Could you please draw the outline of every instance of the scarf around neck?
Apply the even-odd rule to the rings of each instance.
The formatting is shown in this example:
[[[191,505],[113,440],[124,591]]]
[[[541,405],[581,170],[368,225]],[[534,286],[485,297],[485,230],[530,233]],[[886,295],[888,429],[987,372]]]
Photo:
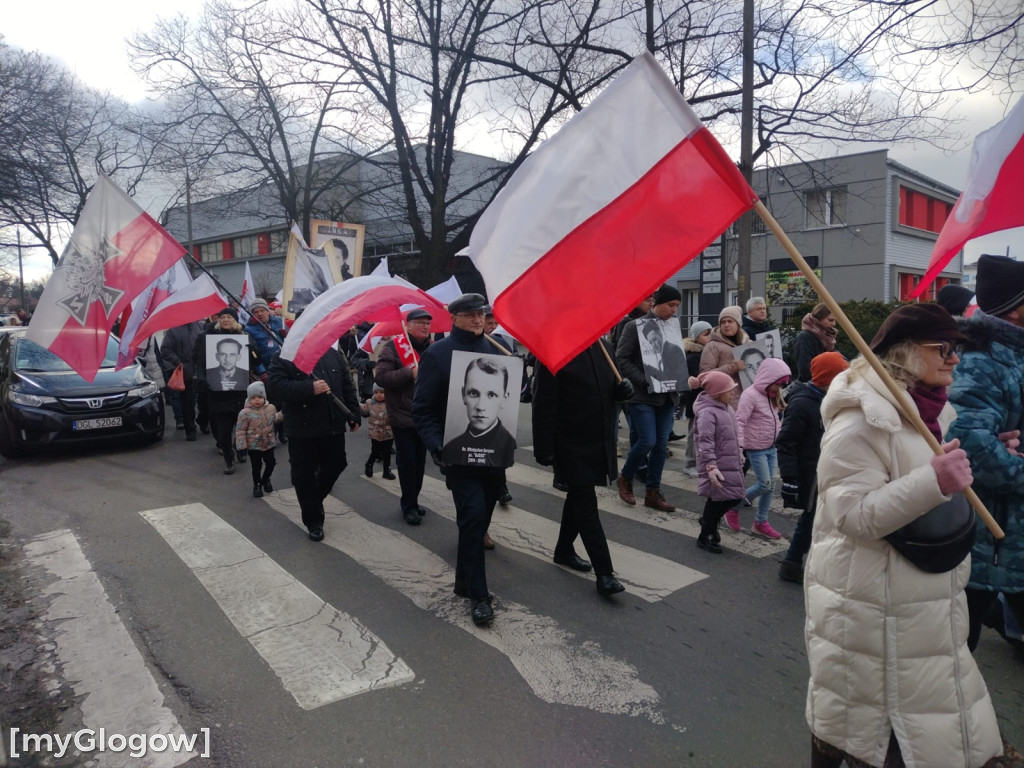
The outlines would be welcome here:
[[[916,405],[923,422],[941,444],[943,438],[940,426],[937,418],[948,400],[946,387],[929,387],[917,383],[908,393]]]
[[[804,316],[801,325],[802,329],[812,333],[822,344],[825,351],[834,351],[836,344],[836,328],[831,328],[827,326],[820,320],[809,313]]]

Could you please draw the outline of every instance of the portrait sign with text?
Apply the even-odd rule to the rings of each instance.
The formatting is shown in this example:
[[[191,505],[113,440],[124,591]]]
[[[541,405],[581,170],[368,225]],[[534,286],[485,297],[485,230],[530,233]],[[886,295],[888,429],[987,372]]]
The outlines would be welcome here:
[[[744,362],[745,368],[739,372],[741,388],[745,390],[753,384],[757,369],[764,360],[770,357],[782,358],[781,336],[778,328],[767,332],[759,333],[756,340],[747,344],[734,347],[732,351],[734,358]]]
[[[519,394],[523,371],[523,359],[514,356],[483,354],[455,350],[452,355],[450,379],[442,455],[444,462],[450,465],[506,468],[513,465],[519,414]]]
[[[315,249],[323,249],[329,253],[333,253],[333,261],[337,264],[338,272],[336,282],[362,275],[362,260],[365,231],[364,225],[316,220],[310,220],[311,246]]]
[[[249,338],[247,334],[207,334],[205,339],[206,365],[206,381],[210,391],[217,392],[239,391],[244,393],[249,385],[249,373],[248,369],[249,359]]]
[[[653,317],[644,317],[636,320],[638,337],[645,374],[652,393],[664,393],[688,390],[688,369],[683,344],[683,339],[679,320],[676,316],[665,320]]]

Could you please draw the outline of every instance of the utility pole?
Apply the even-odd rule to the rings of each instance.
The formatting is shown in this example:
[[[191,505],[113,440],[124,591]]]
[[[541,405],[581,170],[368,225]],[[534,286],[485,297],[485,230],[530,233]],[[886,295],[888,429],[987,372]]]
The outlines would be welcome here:
[[[186,187],[186,199],[187,249],[190,256],[193,256],[193,241],[191,195],[191,184],[189,170],[186,167],[186,177],[185,181]],[[199,258],[194,260],[198,262]]]
[[[741,136],[741,148],[740,171],[749,185],[752,181],[753,104],[754,0],[744,0],[743,14],[742,67]],[[751,295],[751,261],[752,247],[751,240],[753,211],[747,211],[740,218],[738,224],[738,302],[742,307]]]
[[[19,274],[20,298],[21,306],[27,313],[28,309],[25,303],[25,291],[23,271],[23,267],[22,248],[20,228],[17,229],[18,252]]]

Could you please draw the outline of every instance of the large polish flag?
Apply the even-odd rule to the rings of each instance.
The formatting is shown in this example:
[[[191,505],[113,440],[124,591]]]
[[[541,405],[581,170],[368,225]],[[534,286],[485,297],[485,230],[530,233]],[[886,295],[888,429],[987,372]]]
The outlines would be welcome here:
[[[1022,97],[1010,112],[1000,123],[978,135],[973,146],[967,176],[967,184],[946,221],[935,244],[927,272],[911,295],[913,299],[923,294],[935,279],[969,240],[998,231],[1024,226],[1024,102]]]
[[[315,298],[305,309],[289,331],[281,350],[281,357],[294,363],[301,370],[309,374],[323,354],[358,322],[400,321],[402,305],[410,304],[423,307],[432,312],[444,312],[444,305],[422,290],[400,278],[369,275],[351,278],[333,286]]]
[[[93,381],[105,354],[111,328],[118,317],[152,282],[186,254],[185,250],[151,217],[122,192],[105,176],[101,175],[92,189],[62,257],[47,283],[27,333],[28,338],[57,355],[86,380]]]
[[[395,336],[404,332],[404,327],[401,320],[388,320],[375,324],[357,343],[358,348],[372,354],[380,342],[389,336]],[[446,281],[426,290],[426,293],[442,304],[446,304],[453,300],[463,293],[454,275]],[[452,326],[450,314],[446,311],[432,313],[431,333],[445,333],[451,330]],[[399,309],[403,318],[411,309],[422,308],[422,304],[404,304]],[[375,269],[371,275],[376,273]]]
[[[649,53],[637,57],[599,96],[528,157],[482,215],[470,238],[470,256],[482,275],[498,321],[514,337],[524,343],[551,370],[556,372],[632,309],[676,271],[702,251],[758,199],[732,161],[703,125]]]
[[[195,280],[191,280],[176,290],[159,303],[139,327],[136,336],[145,339],[160,331],[165,330],[208,317],[229,305],[227,300],[209,274],[202,273]]]

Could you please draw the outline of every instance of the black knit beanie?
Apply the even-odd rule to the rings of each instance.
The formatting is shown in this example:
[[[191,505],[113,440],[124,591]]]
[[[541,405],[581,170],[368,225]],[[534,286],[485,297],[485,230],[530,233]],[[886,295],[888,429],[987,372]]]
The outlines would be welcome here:
[[[654,305],[667,303],[673,301],[681,301],[681,294],[679,290],[667,284],[663,284],[653,295]]]

